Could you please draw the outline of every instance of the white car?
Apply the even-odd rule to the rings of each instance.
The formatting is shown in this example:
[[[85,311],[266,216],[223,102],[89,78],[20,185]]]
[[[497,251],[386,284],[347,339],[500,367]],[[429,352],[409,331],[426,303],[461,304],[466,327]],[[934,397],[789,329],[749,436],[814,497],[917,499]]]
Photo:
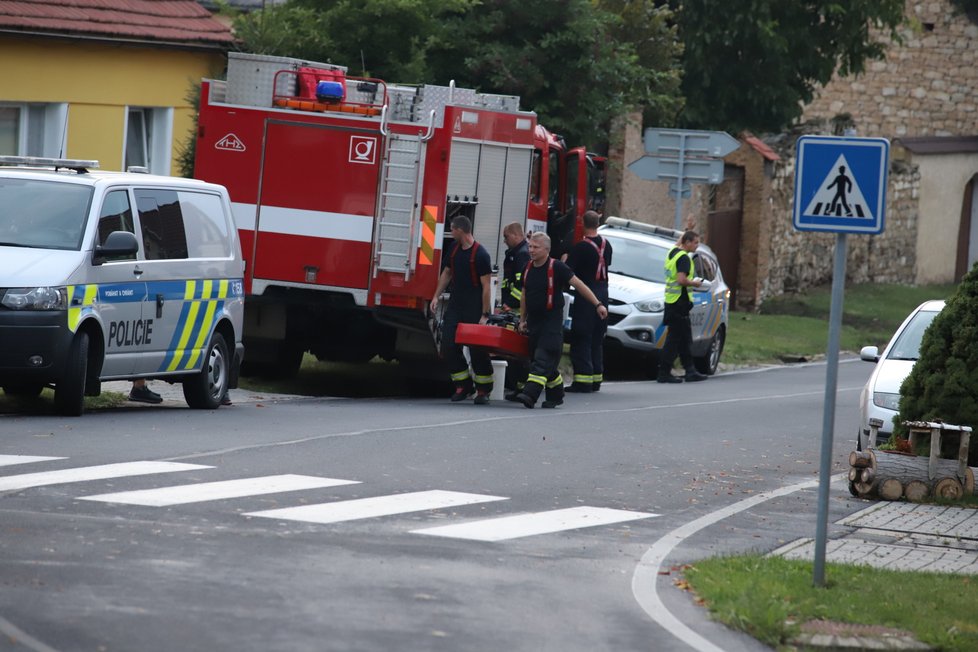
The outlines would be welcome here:
[[[862,448],[870,431],[870,419],[877,419],[883,423],[879,428],[879,441],[885,441],[893,433],[894,421],[899,409],[900,387],[917,361],[924,332],[946,303],[942,300],[931,300],[920,305],[908,316],[894,334],[881,354],[876,346],[864,346],[860,352],[860,359],[876,363],[876,367],[862,391],[860,397],[860,410],[859,441]]]
[[[657,375],[656,355],[665,345],[667,328],[662,324],[665,301],[665,258],[681,235],[679,231],[610,216],[598,231],[612,246],[612,263],[609,269],[609,313],[605,349],[612,353],[617,350],[643,362],[650,377]],[[704,291],[692,291],[693,308],[690,315],[693,333],[693,355],[697,371],[709,375],[716,374],[725,342],[728,319],[730,290],[724,281],[715,255],[707,245],[701,244],[694,256],[694,275],[710,281],[710,287]]]

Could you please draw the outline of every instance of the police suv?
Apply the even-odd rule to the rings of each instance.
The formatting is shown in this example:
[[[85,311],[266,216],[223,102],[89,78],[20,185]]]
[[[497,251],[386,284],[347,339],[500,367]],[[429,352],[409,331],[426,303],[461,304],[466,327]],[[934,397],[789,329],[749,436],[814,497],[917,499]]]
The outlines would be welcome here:
[[[657,375],[657,353],[664,347],[667,329],[663,324],[665,301],[665,259],[683,232],[617,217],[609,217],[597,232],[611,244],[613,252],[609,275],[608,329],[605,340],[605,350],[610,353],[621,351],[627,352],[629,360],[642,360],[650,377]],[[693,255],[694,276],[705,280],[702,290],[693,289],[690,295],[693,305],[690,315],[693,334],[692,352],[697,371],[711,376],[716,373],[725,342],[728,319],[730,290],[724,282],[717,259],[709,247],[702,243]]]
[[[0,384],[7,395],[37,396],[45,386],[54,385],[56,411],[63,415],[81,415],[84,395],[99,395],[101,380],[156,378],[182,383],[185,399],[192,408],[217,409],[228,388],[235,388],[244,350],[242,342],[244,265],[226,188],[195,180],[134,173],[97,172],[98,162],[0,156]]]

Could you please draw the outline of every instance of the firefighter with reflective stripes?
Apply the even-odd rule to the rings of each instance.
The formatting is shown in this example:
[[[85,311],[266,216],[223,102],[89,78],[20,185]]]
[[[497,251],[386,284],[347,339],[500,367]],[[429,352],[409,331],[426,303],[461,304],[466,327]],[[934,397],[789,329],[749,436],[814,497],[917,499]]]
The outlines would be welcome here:
[[[493,384],[492,364],[488,352],[470,348],[470,358],[474,376],[470,376],[469,366],[464,356],[463,347],[454,342],[458,323],[485,324],[491,312],[491,279],[492,271],[491,258],[487,250],[475,241],[472,232],[472,223],[466,216],[456,216],[451,223],[451,233],[456,243],[443,258],[438,284],[430,305],[432,312],[436,312],[440,296],[450,286],[450,295],[442,326],[441,354],[448,364],[455,390],[451,402],[461,402],[476,393],[474,403],[480,405],[488,404]]]
[[[513,222],[503,228],[503,238],[508,248],[504,255],[502,290],[502,302],[503,310],[519,311],[522,294],[522,276],[525,269],[530,260],[528,245],[522,225],[518,222]]]
[[[600,318],[588,303],[575,301],[571,308],[572,327],[570,353],[574,371],[573,383],[564,389],[569,392],[588,393],[599,390],[603,379],[603,342],[607,328],[607,321]],[[583,213],[584,238],[572,248],[566,262],[577,277],[581,279],[602,303],[608,303],[608,270],[612,260],[612,245],[597,233],[601,215],[590,210]]]
[[[693,305],[689,293],[689,288],[696,288],[701,286],[703,280],[695,278],[695,268],[692,255],[698,247],[700,242],[699,236],[695,231],[687,230],[681,237],[674,248],[668,253],[664,264],[666,281],[663,323],[668,329],[666,341],[661,354],[657,382],[662,383],[673,383],[701,381],[707,378],[696,370],[692,355],[692,329],[689,315]],[[672,368],[678,353],[686,374],[681,378],[672,374]]]
[[[519,313],[522,294],[522,284],[523,274],[530,260],[526,237],[522,224],[518,222],[512,222],[503,228],[502,236],[508,248],[505,253],[503,267],[503,279],[501,287],[501,311]],[[524,386],[528,368],[526,361],[513,359],[507,362],[505,399],[514,401],[518,391]]]
[[[584,301],[591,305],[601,319],[608,317],[606,307],[567,265],[550,257],[551,243],[550,237],[543,233],[532,233],[528,246],[531,261],[524,271],[520,316],[520,331],[528,332],[531,364],[526,384],[516,398],[528,408],[533,408],[541,394],[545,392],[545,399],[542,406],[546,408],[555,408],[563,402],[564,391],[563,380],[558,370],[563,344],[563,290],[570,285],[577,290],[579,301]]]

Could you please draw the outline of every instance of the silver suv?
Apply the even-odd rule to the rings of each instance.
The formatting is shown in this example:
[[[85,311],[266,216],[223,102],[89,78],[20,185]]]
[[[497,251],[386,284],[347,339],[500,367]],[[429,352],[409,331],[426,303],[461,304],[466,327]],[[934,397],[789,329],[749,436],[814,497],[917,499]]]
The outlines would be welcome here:
[[[666,327],[662,325],[664,307],[665,281],[664,263],[667,254],[675,245],[682,233],[674,230],[610,216],[598,232],[609,241],[613,249],[612,263],[609,270],[609,311],[606,350],[620,349],[642,354],[636,358],[644,362],[651,378],[657,373],[656,355],[665,343]],[[694,274],[712,282],[708,291],[694,291],[691,296],[694,305],[690,316],[693,329],[693,353],[696,367],[702,374],[716,374],[726,338],[730,290],[724,282],[716,257],[709,247],[701,244],[694,256]]]
[[[183,383],[184,396],[191,408],[218,408],[229,387],[235,387],[244,349],[242,343],[244,265],[226,188],[195,180],[128,173],[98,172],[96,162],[0,156],[0,316],[0,385],[8,395],[37,396],[45,386],[54,385],[56,410],[63,415],[81,415],[84,395],[99,395],[102,380],[157,378]]]

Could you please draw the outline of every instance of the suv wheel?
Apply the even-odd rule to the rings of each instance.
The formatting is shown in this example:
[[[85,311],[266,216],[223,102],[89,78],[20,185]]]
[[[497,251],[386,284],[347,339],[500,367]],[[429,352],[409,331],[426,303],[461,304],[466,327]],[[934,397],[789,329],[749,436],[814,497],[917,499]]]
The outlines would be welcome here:
[[[183,382],[183,391],[185,399],[191,408],[200,409],[215,409],[220,406],[223,396],[228,390],[230,366],[230,361],[225,340],[220,334],[215,332],[207,348],[202,369],[196,374]]]
[[[706,353],[703,357],[694,358],[694,363],[697,370],[701,373],[707,375],[714,375],[718,368],[720,359],[725,341],[725,329],[721,326],[716,332],[710,342],[709,347]]]

